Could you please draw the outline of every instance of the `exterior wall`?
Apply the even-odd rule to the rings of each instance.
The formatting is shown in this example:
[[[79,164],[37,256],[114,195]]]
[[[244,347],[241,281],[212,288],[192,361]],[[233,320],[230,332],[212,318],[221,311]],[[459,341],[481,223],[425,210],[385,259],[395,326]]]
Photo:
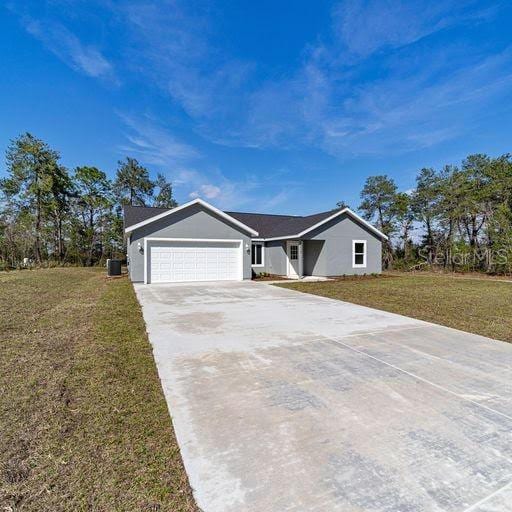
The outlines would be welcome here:
[[[305,245],[304,256],[304,271],[305,275],[329,276],[335,276],[339,275],[380,273],[382,269],[381,262],[382,241],[379,237],[363,225],[345,214],[304,236]],[[352,240],[367,240],[367,259],[365,268],[352,268]]]
[[[325,275],[326,270],[323,266],[323,259],[320,258],[325,241],[321,240],[304,240],[303,259],[304,257],[303,268],[304,275]]]
[[[129,271],[131,280],[137,282],[144,282],[144,262],[145,254],[140,253],[138,249],[138,242],[144,247],[144,237],[210,239],[225,239],[242,240],[244,249],[243,254],[243,269],[244,279],[250,279],[252,275],[251,270],[251,260],[250,251],[245,250],[246,244],[250,247],[251,241],[251,236],[226,220],[218,216],[200,205],[195,205],[146,225],[130,233],[130,241],[128,245],[128,251]]]
[[[278,275],[286,275],[287,266],[286,246],[284,241],[273,241],[264,243],[264,267],[253,267],[254,273],[259,274],[263,272]]]

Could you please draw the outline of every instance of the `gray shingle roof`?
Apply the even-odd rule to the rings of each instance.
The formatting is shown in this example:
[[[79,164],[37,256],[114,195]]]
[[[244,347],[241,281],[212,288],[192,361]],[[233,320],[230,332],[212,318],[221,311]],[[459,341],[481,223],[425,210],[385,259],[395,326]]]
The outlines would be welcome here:
[[[160,214],[169,210],[168,208],[148,207],[126,205],[125,204],[123,208],[124,226],[125,229],[140,222],[144,221],[156,215]]]
[[[332,215],[336,209],[307,216],[298,216],[276,215],[252,213],[230,212],[225,212],[229,215],[258,231],[260,238],[268,238],[295,235],[309,228]]]
[[[297,234],[305,230],[330,216],[338,210],[332,210],[307,216],[301,216],[279,215],[237,212],[224,212],[227,214],[258,232],[260,238],[268,238],[293,235]],[[126,205],[124,208],[124,225],[125,229],[129,227],[169,210],[165,208],[132,206]]]

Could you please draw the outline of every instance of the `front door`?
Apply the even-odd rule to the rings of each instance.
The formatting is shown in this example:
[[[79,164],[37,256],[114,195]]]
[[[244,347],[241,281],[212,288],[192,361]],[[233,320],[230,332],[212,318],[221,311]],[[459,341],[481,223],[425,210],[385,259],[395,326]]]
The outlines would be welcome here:
[[[299,277],[300,268],[299,265],[299,243],[295,241],[288,241],[287,244],[288,268],[288,277],[297,278]]]

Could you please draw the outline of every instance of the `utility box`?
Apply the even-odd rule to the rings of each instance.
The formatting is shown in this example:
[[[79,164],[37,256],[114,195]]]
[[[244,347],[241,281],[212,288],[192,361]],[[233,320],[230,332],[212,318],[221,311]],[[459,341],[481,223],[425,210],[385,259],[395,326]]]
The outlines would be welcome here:
[[[112,276],[120,276],[121,274],[121,260],[117,259],[107,259],[107,274],[109,277]]]

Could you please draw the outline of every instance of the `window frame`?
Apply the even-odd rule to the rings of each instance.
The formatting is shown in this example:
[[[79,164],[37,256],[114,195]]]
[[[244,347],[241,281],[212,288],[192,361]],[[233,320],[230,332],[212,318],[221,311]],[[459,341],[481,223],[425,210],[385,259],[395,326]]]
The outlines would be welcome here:
[[[251,267],[256,267],[256,268],[260,267],[264,267],[265,263],[264,258],[265,258],[264,253],[265,253],[264,248],[264,243],[262,242],[251,242]],[[258,245],[261,246],[261,263],[257,263],[253,264],[252,262],[254,247],[254,246]]]
[[[367,240],[352,240],[352,267],[355,268],[366,268],[367,266]],[[363,253],[358,252],[357,254],[356,252],[356,244],[363,244],[364,249]],[[356,256],[363,254],[363,263],[361,264],[356,263]]]

